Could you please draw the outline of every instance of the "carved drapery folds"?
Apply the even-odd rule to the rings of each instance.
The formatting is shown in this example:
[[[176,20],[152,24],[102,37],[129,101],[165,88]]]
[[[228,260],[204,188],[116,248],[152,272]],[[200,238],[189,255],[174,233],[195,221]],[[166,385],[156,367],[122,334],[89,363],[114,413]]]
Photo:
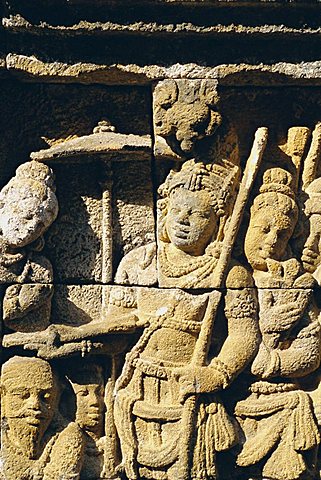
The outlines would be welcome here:
[[[0,191],[0,221],[3,342],[4,359],[1,378],[2,412],[1,476],[6,480],[113,479],[195,480],[250,479],[294,480],[319,478],[321,398],[318,373],[321,361],[319,292],[321,261],[321,127],[287,126],[282,137],[276,123],[255,120],[247,132],[230,113],[227,96],[220,95],[214,80],[168,80],[153,85],[154,143],[148,135],[118,133],[108,120],[102,119],[92,133],[67,140],[32,154],[32,160],[19,166],[14,176]]]

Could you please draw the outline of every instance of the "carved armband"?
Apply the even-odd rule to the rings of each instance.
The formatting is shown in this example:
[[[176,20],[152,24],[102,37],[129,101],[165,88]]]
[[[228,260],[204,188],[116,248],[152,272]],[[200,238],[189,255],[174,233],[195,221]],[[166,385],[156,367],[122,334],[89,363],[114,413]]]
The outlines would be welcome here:
[[[257,307],[255,299],[249,289],[245,289],[241,291],[237,290],[233,291],[229,290],[226,295],[226,302],[224,311],[227,318],[232,318],[237,319],[248,318],[256,315]]]
[[[135,294],[134,289],[128,288],[113,288],[111,291],[109,300],[109,304],[115,306],[115,307],[130,308],[136,308],[137,306],[137,302]]]

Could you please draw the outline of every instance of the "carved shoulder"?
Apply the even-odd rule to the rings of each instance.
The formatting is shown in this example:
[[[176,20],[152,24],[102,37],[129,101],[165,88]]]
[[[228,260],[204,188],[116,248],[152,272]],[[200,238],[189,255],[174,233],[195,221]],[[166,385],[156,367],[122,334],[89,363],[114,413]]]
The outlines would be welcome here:
[[[254,285],[253,279],[250,271],[239,263],[233,260],[231,263],[231,266],[227,276],[226,283],[226,288],[240,288],[253,287]]]
[[[47,258],[42,255],[34,254],[29,261],[29,266],[27,276],[28,274],[28,281],[35,283],[51,283],[53,280],[53,269],[51,263]]]
[[[124,256],[120,263],[115,276],[115,283],[127,285],[140,285],[151,286],[157,284],[156,261],[156,245],[153,241],[153,243],[138,247],[134,249]]]
[[[44,480],[51,480],[55,478],[62,478],[67,480],[78,479],[82,464],[85,444],[82,432],[80,428],[75,422],[71,422],[59,435],[52,449],[49,462],[46,466],[44,472]]]

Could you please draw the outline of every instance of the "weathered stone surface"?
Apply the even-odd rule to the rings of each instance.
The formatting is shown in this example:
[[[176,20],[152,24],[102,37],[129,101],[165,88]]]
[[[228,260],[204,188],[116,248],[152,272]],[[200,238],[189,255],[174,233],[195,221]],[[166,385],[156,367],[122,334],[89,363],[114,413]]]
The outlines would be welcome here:
[[[145,66],[137,64],[98,64],[85,62],[70,64],[59,62],[45,62],[35,56],[30,56],[8,53],[6,60],[6,66],[11,73],[27,81],[38,81],[66,83],[100,83],[112,85],[116,83],[122,84],[145,85],[151,82],[168,78],[173,80],[182,78],[192,79],[205,78],[219,81],[220,85],[236,86],[249,85],[269,86],[274,85],[300,85],[321,86],[321,65],[320,61],[309,62],[303,61],[299,63],[287,62],[278,62],[270,64],[260,63],[221,64],[213,67],[200,65],[193,63],[177,63],[168,67],[156,64]]]
[[[40,161],[46,161],[85,156],[95,156],[99,155],[106,160],[114,157],[121,158],[131,158],[136,157],[149,160],[151,152],[151,140],[150,136],[127,135],[110,132],[102,132],[78,138],[71,139],[61,144],[55,145],[49,149],[31,153],[31,158]]]
[[[7,62],[0,66],[1,85],[0,192],[0,289],[2,338],[0,479],[12,480],[318,480],[321,472],[321,328],[321,159],[320,20],[318,2],[188,0],[46,1],[7,0],[2,7],[1,50]]]

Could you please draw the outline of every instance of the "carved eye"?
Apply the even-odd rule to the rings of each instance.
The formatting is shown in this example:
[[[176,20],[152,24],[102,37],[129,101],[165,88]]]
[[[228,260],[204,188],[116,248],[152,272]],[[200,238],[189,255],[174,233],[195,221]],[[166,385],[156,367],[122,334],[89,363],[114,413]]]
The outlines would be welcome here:
[[[88,394],[88,390],[86,389],[82,389],[77,391],[78,395],[83,396],[87,396]]]
[[[172,207],[170,210],[170,213],[175,214],[176,214],[180,213],[180,209],[176,207]]]
[[[49,400],[51,396],[49,392],[44,392],[41,396],[41,398],[42,400],[47,401]]]
[[[29,391],[26,391],[22,392],[18,392],[15,394],[19,396],[24,400],[25,400],[29,398],[30,397],[30,393]]]
[[[266,226],[263,226],[261,230],[262,230],[263,233],[268,233],[270,232],[270,228],[267,224]]]

